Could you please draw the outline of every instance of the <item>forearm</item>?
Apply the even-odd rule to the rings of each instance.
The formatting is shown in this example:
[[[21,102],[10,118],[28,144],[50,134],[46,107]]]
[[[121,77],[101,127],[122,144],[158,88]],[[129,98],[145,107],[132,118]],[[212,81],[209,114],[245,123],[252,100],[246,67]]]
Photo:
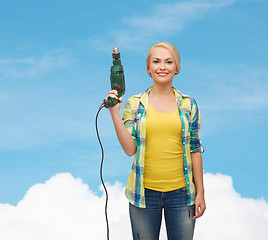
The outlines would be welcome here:
[[[122,148],[126,154],[127,155],[129,156],[133,156],[136,152],[137,147],[136,146],[131,135],[127,130],[124,125],[124,124],[121,119],[119,112],[111,112],[111,115],[115,129],[117,137]]]
[[[193,174],[195,185],[197,190],[197,194],[199,193],[204,194],[203,174],[203,167],[202,160],[202,156],[200,152],[194,152],[192,153],[191,154],[192,163],[193,169]]]
[[[197,191],[196,199],[195,204],[195,216],[193,217],[193,221],[194,220],[202,216],[203,215],[206,208],[205,200],[204,195],[203,175],[202,156],[200,152],[194,152],[196,153],[191,153],[192,164],[193,168],[193,175],[195,184]]]

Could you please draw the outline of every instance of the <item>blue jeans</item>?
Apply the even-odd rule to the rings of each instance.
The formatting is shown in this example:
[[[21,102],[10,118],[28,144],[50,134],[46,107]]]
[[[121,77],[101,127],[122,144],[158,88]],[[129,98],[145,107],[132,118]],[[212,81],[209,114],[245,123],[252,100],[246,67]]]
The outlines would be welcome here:
[[[159,236],[162,217],[162,209],[164,209],[164,214],[166,226],[168,240],[192,240],[194,231],[195,222],[196,221],[192,219],[195,213],[195,205],[188,206],[187,201],[187,188],[183,188],[168,192],[162,192],[146,189],[145,188],[145,192],[146,208],[138,208],[129,203],[129,208],[131,224],[132,228],[133,240],[159,240]]]

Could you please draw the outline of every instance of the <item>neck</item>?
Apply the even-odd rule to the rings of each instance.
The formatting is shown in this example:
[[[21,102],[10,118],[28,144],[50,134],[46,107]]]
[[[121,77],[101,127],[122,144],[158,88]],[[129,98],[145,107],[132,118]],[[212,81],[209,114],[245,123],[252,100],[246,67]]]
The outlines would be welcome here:
[[[173,91],[172,86],[171,84],[167,85],[168,84],[163,85],[153,84],[152,91],[151,89],[150,95],[153,96],[157,96],[162,97],[169,96],[174,94]]]

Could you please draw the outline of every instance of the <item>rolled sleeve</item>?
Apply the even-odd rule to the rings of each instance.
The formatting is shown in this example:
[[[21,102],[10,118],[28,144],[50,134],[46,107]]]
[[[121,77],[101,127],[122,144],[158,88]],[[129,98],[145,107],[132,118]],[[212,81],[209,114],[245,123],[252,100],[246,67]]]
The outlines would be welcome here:
[[[203,149],[202,143],[200,139],[200,133],[201,119],[201,115],[197,104],[195,100],[196,99],[192,99],[192,107],[190,117],[190,152],[204,152],[204,147]]]
[[[131,105],[130,100],[128,100],[125,105],[122,119],[124,123],[125,127],[127,130],[131,135],[133,139],[135,144],[137,143],[136,123],[135,119],[135,115],[133,114],[133,110],[131,109]]]

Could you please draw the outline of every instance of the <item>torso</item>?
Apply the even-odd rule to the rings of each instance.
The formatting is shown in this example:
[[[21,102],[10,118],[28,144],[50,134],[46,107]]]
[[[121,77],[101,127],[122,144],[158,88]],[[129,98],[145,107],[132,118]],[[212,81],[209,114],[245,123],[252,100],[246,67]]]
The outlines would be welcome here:
[[[147,111],[146,124],[146,141],[145,152],[144,175],[144,187],[150,189],[163,192],[172,191],[186,186],[183,169],[183,156],[182,133],[181,121],[179,115],[178,107],[168,113],[161,113],[154,109],[149,102]]]
[[[178,107],[176,101],[174,94],[171,95],[167,97],[156,97],[149,95],[149,102],[152,107],[157,111],[161,113],[168,113],[173,111]]]

